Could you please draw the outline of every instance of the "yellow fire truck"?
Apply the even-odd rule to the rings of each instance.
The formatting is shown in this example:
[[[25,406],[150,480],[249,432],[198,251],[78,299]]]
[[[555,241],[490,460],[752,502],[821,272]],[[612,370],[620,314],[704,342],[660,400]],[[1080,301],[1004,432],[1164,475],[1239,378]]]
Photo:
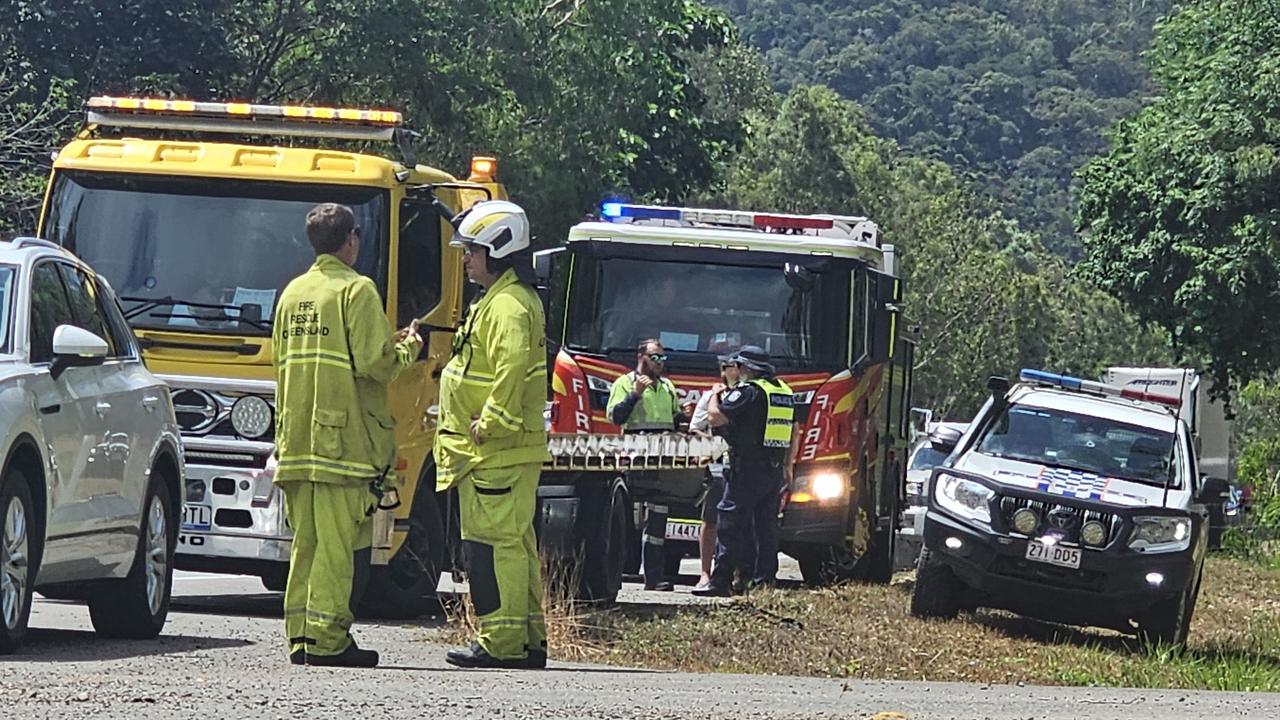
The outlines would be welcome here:
[[[98,97],[89,99],[83,131],[57,155],[42,214],[39,234],[77,253],[112,284],[143,347],[147,365],[170,383],[184,441],[188,474],[178,560],[180,569],[259,575],[270,590],[283,588],[289,554],[289,534],[267,464],[273,450],[274,387],[270,336],[275,299],[286,284],[309,267],[315,256],[304,235],[304,216],[316,203],[337,201],[353,208],[363,239],[356,269],[375,280],[394,327],[420,317],[428,334],[420,360],[389,389],[399,451],[397,470],[405,480],[400,508],[375,517],[374,570],[366,597],[366,611],[390,616],[416,615],[433,594],[445,559],[445,514],[437,502],[430,456],[440,373],[465,299],[460,251],[447,245],[453,231],[446,214],[488,198],[506,198],[493,158],[474,158],[466,181],[413,161],[399,112],[376,110]],[[373,141],[399,141],[399,159],[337,148],[364,146]]]

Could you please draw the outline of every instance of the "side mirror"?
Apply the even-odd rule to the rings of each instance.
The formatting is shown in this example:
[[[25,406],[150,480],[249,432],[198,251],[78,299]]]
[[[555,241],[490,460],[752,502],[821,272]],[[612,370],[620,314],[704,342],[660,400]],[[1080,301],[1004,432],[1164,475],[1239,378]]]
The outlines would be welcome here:
[[[930,434],[929,439],[931,447],[940,453],[949,454],[956,448],[963,434],[957,429],[943,426],[936,429]]]
[[[1225,479],[1211,476],[1202,476],[1199,490],[1196,496],[1196,503],[1208,505],[1217,505],[1223,503],[1228,497],[1230,493],[1230,486]]]
[[[50,372],[53,379],[57,380],[65,370],[71,367],[96,365],[101,363],[106,358],[108,346],[105,340],[86,330],[70,325],[62,325],[56,328],[53,338],[53,351],[54,357]]]
[[[534,273],[538,284],[545,287],[549,282],[551,278],[555,256],[564,251],[563,247],[553,249],[534,252],[533,257]]]
[[[987,387],[988,391],[994,396],[1002,396],[1008,393],[1011,386],[1008,379],[1000,376],[993,376],[988,379]]]

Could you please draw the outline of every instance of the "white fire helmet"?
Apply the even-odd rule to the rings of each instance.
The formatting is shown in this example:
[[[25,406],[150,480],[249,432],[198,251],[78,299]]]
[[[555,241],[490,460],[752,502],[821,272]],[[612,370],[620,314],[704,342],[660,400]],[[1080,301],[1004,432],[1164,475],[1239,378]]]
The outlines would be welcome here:
[[[477,203],[465,214],[451,242],[452,246],[461,246],[468,243],[473,243],[487,248],[489,257],[497,259],[505,258],[530,247],[529,223],[525,212],[521,207],[509,201],[493,200]]]

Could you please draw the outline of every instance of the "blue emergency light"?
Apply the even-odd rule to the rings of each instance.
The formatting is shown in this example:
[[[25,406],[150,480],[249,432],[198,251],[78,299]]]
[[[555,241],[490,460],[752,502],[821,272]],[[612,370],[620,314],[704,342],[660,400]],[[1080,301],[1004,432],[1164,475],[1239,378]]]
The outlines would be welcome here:
[[[1078,390],[1091,389],[1086,387],[1088,381],[1059,374],[1030,369],[1021,369],[1020,374],[1020,379],[1025,382],[1033,382],[1060,387],[1071,390]],[[1102,383],[1093,383],[1100,388],[1095,392],[1101,392]]]
[[[625,217],[637,220],[672,220],[679,221],[681,217],[681,208],[634,205],[615,202],[602,203],[601,210],[602,217],[611,220]]]

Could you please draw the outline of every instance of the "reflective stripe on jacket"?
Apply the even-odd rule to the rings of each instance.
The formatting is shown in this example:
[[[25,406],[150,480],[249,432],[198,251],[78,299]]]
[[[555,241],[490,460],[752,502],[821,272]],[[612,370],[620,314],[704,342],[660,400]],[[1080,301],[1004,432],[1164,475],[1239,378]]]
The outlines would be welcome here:
[[[764,391],[768,402],[763,442],[764,447],[785,448],[791,445],[792,427],[794,417],[793,392],[785,382],[776,378],[759,378],[749,381]]]
[[[395,461],[394,422],[387,407],[387,384],[416,359],[422,344],[415,341],[392,342],[392,331],[373,281],[357,272],[331,254],[321,254],[307,272],[290,282],[281,295],[273,321],[273,360],[277,382],[276,449],[278,464],[274,480],[278,483],[296,480],[361,485],[385,473],[389,487],[399,482],[391,468]]]
[[[446,489],[475,469],[507,467],[530,463],[542,463],[548,456],[544,413],[547,396],[545,317],[540,299],[532,288],[517,281],[514,271],[509,268],[471,309],[464,324],[455,334],[453,355],[441,373],[439,424],[435,444],[438,489]],[[477,445],[469,438],[472,419],[478,419],[481,443]]]

